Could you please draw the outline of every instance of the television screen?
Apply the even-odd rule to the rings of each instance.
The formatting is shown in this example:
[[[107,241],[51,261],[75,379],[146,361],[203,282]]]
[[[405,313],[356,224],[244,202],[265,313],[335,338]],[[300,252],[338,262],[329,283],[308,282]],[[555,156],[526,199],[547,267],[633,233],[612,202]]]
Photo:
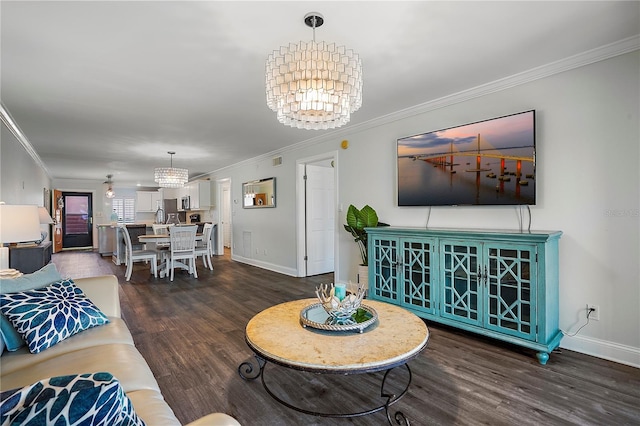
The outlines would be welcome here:
[[[499,205],[535,205],[535,110],[515,114],[397,139],[397,166],[398,206]]]

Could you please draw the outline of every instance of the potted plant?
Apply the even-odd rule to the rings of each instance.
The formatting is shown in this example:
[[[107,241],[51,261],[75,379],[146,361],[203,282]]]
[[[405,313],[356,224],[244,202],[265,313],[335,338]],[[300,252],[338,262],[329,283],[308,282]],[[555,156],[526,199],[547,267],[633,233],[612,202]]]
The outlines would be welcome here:
[[[358,210],[354,205],[350,205],[347,212],[346,219],[345,230],[352,235],[359,248],[362,260],[358,274],[359,278],[358,283],[365,286],[368,284],[368,251],[367,253],[368,239],[365,229],[366,227],[389,226],[388,224],[379,222],[376,211],[367,204],[362,209]]]

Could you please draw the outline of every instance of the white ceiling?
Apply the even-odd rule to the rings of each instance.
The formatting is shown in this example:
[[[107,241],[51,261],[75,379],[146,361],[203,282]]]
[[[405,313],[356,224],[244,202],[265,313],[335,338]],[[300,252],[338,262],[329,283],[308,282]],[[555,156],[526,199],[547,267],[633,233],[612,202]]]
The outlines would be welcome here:
[[[1,1],[1,100],[54,178],[105,180],[106,174],[113,174],[115,183],[153,185],[153,168],[169,164],[168,151],[176,151],[174,166],[188,168],[192,177],[328,133],[281,126],[265,103],[264,72],[266,56],[281,45],[311,39],[313,33],[302,21],[308,11],[322,12],[326,23],[316,31],[316,40],[329,41],[354,49],[362,57],[364,74],[363,106],[344,128],[566,58],[640,33],[640,3],[607,1],[497,2],[475,1],[346,2],[312,1],[279,2],[213,1],[68,1]]]

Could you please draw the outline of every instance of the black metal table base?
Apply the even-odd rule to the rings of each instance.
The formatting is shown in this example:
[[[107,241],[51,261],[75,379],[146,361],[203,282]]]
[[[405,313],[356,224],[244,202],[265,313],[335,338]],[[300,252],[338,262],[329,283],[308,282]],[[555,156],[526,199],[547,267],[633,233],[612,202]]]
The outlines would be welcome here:
[[[402,366],[393,367],[385,371],[382,381],[380,391],[380,396],[387,401],[379,406],[363,411],[351,413],[327,413],[308,410],[291,404],[283,400],[279,397],[270,389],[265,381],[265,368],[268,361],[254,354],[256,366],[250,361],[246,361],[240,364],[238,368],[238,372],[241,378],[245,380],[254,380],[261,376],[261,381],[264,388],[271,397],[281,404],[289,408],[302,413],[319,417],[346,418],[358,417],[374,413],[384,409],[390,425],[410,425],[410,422],[402,412],[398,411],[391,416],[390,407],[401,399],[407,392],[412,380],[412,373],[407,363],[400,365]],[[385,385],[389,373],[399,367],[404,367],[407,371],[409,376],[405,388],[398,394],[385,393]]]

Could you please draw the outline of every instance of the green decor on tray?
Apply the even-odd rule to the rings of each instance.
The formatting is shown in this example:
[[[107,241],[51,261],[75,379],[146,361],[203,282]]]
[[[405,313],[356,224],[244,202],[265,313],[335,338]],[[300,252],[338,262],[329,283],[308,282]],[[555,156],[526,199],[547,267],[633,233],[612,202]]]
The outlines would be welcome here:
[[[364,309],[360,308],[358,308],[355,313],[351,316],[352,320],[359,324],[367,321],[373,317],[370,312]]]

